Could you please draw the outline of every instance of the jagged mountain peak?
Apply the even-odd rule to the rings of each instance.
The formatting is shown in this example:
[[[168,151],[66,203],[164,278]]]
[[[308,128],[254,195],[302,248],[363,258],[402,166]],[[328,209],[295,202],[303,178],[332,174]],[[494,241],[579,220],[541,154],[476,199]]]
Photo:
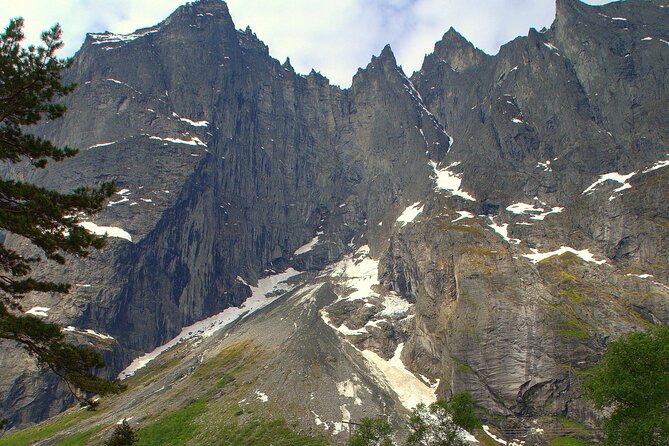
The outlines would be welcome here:
[[[381,60],[387,60],[391,63],[396,64],[396,60],[390,44],[386,44],[382,50],[378,58]]]
[[[159,25],[124,36],[92,37],[67,76],[80,87],[64,100],[70,112],[37,132],[56,142],[82,148],[80,155],[31,175],[39,185],[64,190],[116,177],[120,191],[89,223],[129,237],[110,237],[108,249],[59,273],[74,285],[71,295],[54,297],[47,320],[70,328],[67,335],[102,342],[113,374],[156,347],[161,353],[148,369],[139,370],[128,393],[102,402],[115,408],[76,426],[75,433],[99,427],[105,436],[121,416],[130,418],[141,429],[155,422],[142,405],[178,410],[185,399],[208,398],[212,414],[225,404],[285,409],[285,419],[306,432],[323,433],[345,443],[344,423],[371,413],[388,415],[402,426],[416,389],[430,400],[466,390],[495,418],[516,416],[519,424],[537,427],[547,417],[565,415],[588,423],[597,415],[579,399],[577,376],[594,362],[607,340],[632,329],[669,320],[667,305],[667,140],[665,83],[646,74],[666,65],[666,21],[651,17],[660,8],[614,13],[578,15],[580,1],[563,2],[575,26],[517,38],[494,56],[485,55],[454,29],[448,30],[411,81],[403,74],[389,45],[358,72],[349,91],[333,87],[314,69],[306,76],[295,75],[289,59],[280,65],[252,31],[236,31],[224,2],[212,0],[186,4]],[[3,388],[19,389],[0,400],[15,426],[47,416],[67,405],[56,385],[46,386],[12,358],[0,358]],[[242,338],[268,350],[252,372],[224,381],[216,349],[232,347]],[[653,27],[625,30],[622,17]],[[161,379],[146,381],[157,370]]]
[[[286,59],[282,65],[281,66],[286,69],[292,72],[294,72],[294,69],[291,63],[290,58],[291,57],[286,57]]]
[[[401,73],[401,69],[398,65],[390,44],[386,44],[378,56],[373,54],[370,61],[365,68],[359,68],[352,80],[352,89],[365,79],[371,79],[380,76],[389,79],[394,79],[398,77],[398,73]]]
[[[448,65],[453,69],[457,71],[463,71],[479,64],[487,57],[485,53],[477,48],[462,35],[451,26],[443,36],[441,40],[435,43],[433,53],[426,55],[423,63],[423,67],[431,66],[435,64],[444,63]]]

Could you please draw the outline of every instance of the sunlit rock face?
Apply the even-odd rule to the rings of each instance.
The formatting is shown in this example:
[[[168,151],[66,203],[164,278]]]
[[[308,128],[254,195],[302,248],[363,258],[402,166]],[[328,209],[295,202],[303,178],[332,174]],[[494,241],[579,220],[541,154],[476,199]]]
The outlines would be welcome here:
[[[39,172],[13,167],[5,173],[62,191],[115,178],[119,189],[99,215],[87,217],[87,229],[109,235],[108,248],[86,260],[71,259],[65,267],[46,266],[40,274],[59,275],[75,285],[70,295],[27,300],[26,308],[50,308],[40,316],[69,328],[71,339],[105,349],[109,376],[116,376],[137,358],[183,335],[183,344],[203,338],[206,324],[184,332],[182,328],[247,304],[276,325],[248,314],[231,329],[227,317],[207,337],[238,329],[273,351],[282,351],[259,376],[270,384],[258,392],[285,402],[303,429],[322,429],[344,439],[343,422],[370,413],[395,412],[398,427],[412,405],[467,390],[490,413],[526,417],[560,414],[589,421],[594,415],[579,397],[580,372],[596,362],[605,344],[625,332],[668,322],[669,242],[669,109],[666,79],[669,50],[669,8],[634,0],[594,8],[574,0],[559,0],[554,26],[511,41],[494,56],[484,54],[450,29],[413,76],[401,71],[389,46],[355,75],[350,89],[341,90],[315,71],[305,76],[271,58],[265,45],[250,31],[237,31],[224,3],[212,0],[185,4],[160,24],[128,35],[90,34],[65,78],[79,86],[65,101],[69,110],[63,119],[41,125],[37,131],[59,144],[80,148],[80,155]],[[51,416],[71,403],[63,388],[8,347],[2,355],[2,409],[17,427]],[[288,296],[257,307],[251,299],[277,297],[258,284],[289,269],[302,274]],[[272,389],[309,389],[272,394]]]

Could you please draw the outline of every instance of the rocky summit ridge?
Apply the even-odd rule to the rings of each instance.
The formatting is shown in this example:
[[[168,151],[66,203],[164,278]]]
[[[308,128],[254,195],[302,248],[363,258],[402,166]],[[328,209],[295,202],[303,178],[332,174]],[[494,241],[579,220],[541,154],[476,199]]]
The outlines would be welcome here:
[[[62,191],[115,178],[119,189],[101,213],[90,218],[89,229],[109,234],[108,248],[86,260],[70,259],[64,267],[49,265],[39,274],[57,274],[74,284],[71,294],[34,298],[47,320],[61,324],[73,340],[104,349],[110,378],[126,369],[130,390],[103,403],[101,413],[68,426],[93,438],[124,416],[143,428],[155,421],[158,408],[179,409],[197,400],[242,419],[279,412],[296,432],[325,435],[340,443],[346,440],[346,422],[368,415],[387,414],[400,429],[414,404],[468,390],[493,423],[500,416],[524,426],[562,416],[591,425],[598,416],[579,394],[583,371],[597,362],[606,344],[626,332],[669,322],[669,7],[649,0],[629,0],[591,7],[576,0],[558,0],[554,25],[508,42],[494,57],[480,51],[451,28],[411,77],[399,68],[389,45],[354,76],[350,89],[339,89],[315,71],[305,77],[270,57],[268,49],[251,30],[237,31],[224,1],[204,0],[183,5],[160,24],[125,35],[89,33],[65,79],[80,86],[64,100],[69,110],[63,119],[42,124],[36,131],[57,143],[82,149],[79,155],[38,172],[23,166],[4,166],[4,174]],[[62,385],[52,376],[36,369],[32,359],[3,345],[0,408],[18,428],[57,414],[73,403]],[[201,441],[214,434],[203,424]],[[150,357],[138,358],[168,344]],[[43,444],[56,443],[63,432]]]

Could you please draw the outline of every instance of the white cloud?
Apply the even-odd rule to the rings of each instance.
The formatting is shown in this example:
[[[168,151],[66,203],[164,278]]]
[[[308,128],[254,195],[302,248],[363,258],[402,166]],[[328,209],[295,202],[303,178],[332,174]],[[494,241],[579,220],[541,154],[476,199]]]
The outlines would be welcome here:
[[[529,28],[550,26],[555,12],[555,0],[340,0],[332,2],[319,2],[316,8],[312,0],[228,0],[228,5],[236,27],[244,29],[248,24],[270,48],[271,55],[282,61],[288,56],[298,72],[307,73],[313,68],[339,85],[348,86],[358,67],[365,67],[373,54],[379,54],[385,43],[390,43],[398,60],[407,73],[418,70],[425,54],[432,51],[435,43],[451,25],[478,47],[489,53],[496,53],[501,45],[520,35],[526,35]],[[0,11],[0,25],[4,27],[11,17],[22,16],[26,19],[25,31],[29,42],[38,42],[39,33],[59,21],[64,28],[65,56],[71,55],[80,47],[86,32],[111,31],[117,33],[128,33],[140,28],[154,25],[169,15],[184,0],[73,0],[67,1],[37,0],[5,1]],[[587,0],[591,4],[604,4],[603,0]]]

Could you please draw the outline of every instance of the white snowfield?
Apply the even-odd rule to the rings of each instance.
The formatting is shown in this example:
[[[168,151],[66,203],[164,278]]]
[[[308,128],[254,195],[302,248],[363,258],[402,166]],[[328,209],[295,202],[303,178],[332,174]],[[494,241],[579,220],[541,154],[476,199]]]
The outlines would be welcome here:
[[[558,256],[568,252],[573,254],[585,261],[599,265],[605,264],[607,260],[596,260],[593,254],[588,249],[576,250],[573,248],[563,246],[554,251],[543,253],[539,253],[537,249],[531,248],[532,254],[525,254],[522,256],[530,259],[533,263],[537,263],[550,257],[554,256]]]
[[[36,306],[24,312],[26,313],[24,314],[29,314],[35,316],[44,317],[48,317],[48,312],[49,312],[51,308],[47,307]]]
[[[643,173],[647,173],[661,168],[668,167],[669,165],[669,159],[665,159],[667,160],[661,160],[657,162],[652,166],[644,170],[643,169]],[[669,156],[669,154],[666,155]]]
[[[94,40],[93,44],[98,45],[116,43],[122,43],[129,42],[148,35],[158,32],[160,28],[150,28],[152,29],[141,30],[128,34],[115,34],[111,33],[89,34],[90,37]],[[110,47],[105,49],[111,49]]]
[[[369,257],[369,245],[364,245],[358,249],[352,258],[348,258],[338,263],[333,269],[332,276],[344,278],[347,280],[342,284],[347,288],[355,290],[345,298],[348,300],[366,300],[370,297],[379,297],[378,293],[373,291],[372,287],[378,284],[377,276],[379,262]]]
[[[294,253],[294,255],[300,255],[311,251],[319,242],[319,236],[315,236],[312,240],[298,248]]]
[[[256,287],[250,286],[252,294],[240,307],[227,308],[222,312],[183,328],[177,336],[165,344],[137,358],[124,370],[117,377],[122,380],[134,375],[136,371],[144,367],[162,353],[178,344],[196,338],[205,338],[210,336],[240,319],[242,319],[263,308],[294,287],[286,284],[287,280],[299,274],[299,271],[290,268],[285,271],[259,280]]]
[[[472,201],[476,201],[476,198],[467,192],[461,189],[462,177],[461,179],[462,174],[453,172],[448,169],[458,166],[461,162],[454,162],[448,166],[443,168],[439,168],[436,162],[430,161],[428,163],[433,170],[433,178],[436,183],[436,189],[440,189],[449,192],[453,195]]]
[[[509,224],[506,223],[499,225],[493,222],[491,222],[488,226],[499,235],[507,242],[510,244],[520,244],[522,240],[510,238],[508,235],[508,228]]]
[[[121,238],[132,242],[132,238],[130,234],[122,228],[110,226],[99,226],[95,223],[88,221],[83,222],[79,222],[78,225],[82,227],[88,231],[97,235],[119,238]]]
[[[616,198],[616,193],[632,188],[632,186],[629,182],[629,180],[640,172],[634,171],[628,174],[623,174],[616,172],[612,172],[600,175],[598,179],[582,192],[582,195],[588,195],[593,193],[598,186],[608,181],[612,181],[621,185],[621,186],[613,190],[611,195],[608,199],[610,202]],[[669,159],[659,160],[652,165],[642,170],[641,173],[648,173],[669,166]],[[669,153],[665,155],[669,157]]]
[[[368,362],[371,371],[380,383],[397,394],[400,401],[407,409],[411,409],[419,403],[431,404],[436,401],[435,393],[438,383],[431,387],[407,369],[402,362],[400,357],[404,344],[399,344],[393,357],[389,360],[385,360],[373,351],[365,350],[361,351],[351,344],[353,348],[359,351]],[[339,299],[368,301],[370,297],[379,297],[378,293],[371,289],[378,284],[378,261],[369,257],[369,247],[365,244],[351,258],[345,259],[333,268],[331,275],[343,279],[342,286],[347,289],[354,289],[352,294]],[[411,309],[413,305],[405,300],[399,295],[392,293],[383,297],[383,309],[376,316],[396,319],[404,317]],[[365,327],[353,331],[344,324],[338,327],[333,324],[328,316],[327,312],[324,308],[320,313],[324,322],[335,330],[344,335],[354,335],[367,332],[366,326],[374,326],[380,321],[376,320],[368,322]],[[342,386],[339,393],[349,390],[348,386]]]
[[[546,203],[542,202],[535,198],[542,206],[519,202],[514,203],[506,208],[506,210],[517,215],[528,214],[532,214],[530,217],[531,220],[541,221],[545,219],[548,215],[560,213],[565,209],[559,206],[551,207],[541,207],[548,205]]]
[[[114,144],[118,141],[111,141],[113,142],[109,142],[97,143],[86,148],[85,150],[97,148],[112,145]]]
[[[200,146],[207,147],[207,145],[203,142],[196,136],[188,135],[191,139],[189,140],[177,138],[173,138],[169,137],[164,138],[156,136],[149,136],[149,139],[156,140],[164,141],[170,143],[181,144],[195,146]]]
[[[197,127],[205,127],[209,125],[209,122],[205,120],[197,120],[199,121],[188,119],[190,118],[185,118],[180,116],[176,113],[172,112],[172,117],[173,117],[192,126]]]
[[[452,223],[465,219],[475,219],[476,215],[470,212],[466,211],[457,211],[458,217],[451,221]]]
[[[627,181],[634,176],[637,172],[636,171],[628,174],[621,174],[617,172],[611,172],[606,174],[600,175],[598,179],[582,192],[582,195],[591,193],[601,184],[607,181],[613,181],[623,185],[613,190],[613,193],[628,189],[632,187]]]
[[[432,388],[426,384],[406,368],[400,358],[404,345],[402,343],[398,345],[394,355],[390,360],[385,360],[375,353],[371,351],[367,350],[362,351],[363,356],[368,360],[371,370],[378,379],[397,394],[400,401],[404,407],[410,410],[420,403],[428,405],[437,401],[435,393],[436,387]]]
[[[105,340],[114,340],[114,337],[106,334],[100,333],[94,330],[90,329],[80,330],[73,326],[68,326],[62,329],[65,332],[77,333],[96,337]]]
[[[425,205],[420,205],[420,202],[417,202],[412,205],[408,206],[396,220],[399,223],[403,226],[414,221],[417,216],[423,211]]]

